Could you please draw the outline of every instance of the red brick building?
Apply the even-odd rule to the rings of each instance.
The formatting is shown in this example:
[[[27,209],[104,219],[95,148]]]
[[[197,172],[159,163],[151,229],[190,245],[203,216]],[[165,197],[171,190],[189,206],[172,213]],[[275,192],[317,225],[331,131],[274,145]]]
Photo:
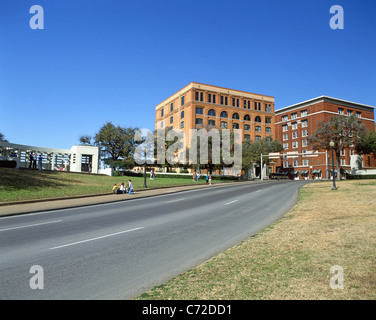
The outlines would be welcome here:
[[[331,153],[324,150],[319,150],[316,156],[312,155],[313,151],[308,142],[308,137],[314,133],[322,121],[328,121],[331,117],[340,115],[345,116],[355,115],[358,119],[362,121],[369,130],[375,130],[374,111],[375,107],[325,96],[319,97],[276,110],[276,115],[275,119],[276,127],[276,134],[275,138],[282,142],[284,149],[283,153],[285,156],[277,162],[277,170],[280,172],[288,172],[293,179],[327,179],[330,174],[331,162]],[[358,157],[353,148],[347,148],[342,152],[340,160],[340,166],[342,174],[350,173],[354,167]],[[363,156],[363,168],[376,169],[376,164],[375,159],[371,156]]]

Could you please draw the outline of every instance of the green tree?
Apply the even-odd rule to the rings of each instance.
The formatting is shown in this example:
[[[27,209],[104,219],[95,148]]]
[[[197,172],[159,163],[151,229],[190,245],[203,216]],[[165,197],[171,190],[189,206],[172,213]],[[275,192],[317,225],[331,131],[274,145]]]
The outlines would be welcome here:
[[[4,142],[8,142],[5,138],[5,137],[1,132],[0,135],[0,141]]]
[[[108,161],[116,161],[121,160],[128,163],[133,161],[133,156],[136,145],[134,138],[135,134],[138,129],[129,127],[125,128],[118,126],[113,125],[111,122],[108,122],[100,128],[99,132],[95,134],[94,139],[94,144],[100,147],[103,154],[108,157]]]
[[[262,139],[254,141],[250,140],[244,140],[242,143],[242,162],[243,168],[247,173],[249,169],[252,169],[255,163],[261,167],[265,164],[269,165],[269,157],[264,157],[261,165],[261,154],[266,155],[270,153],[274,153],[282,151],[283,147],[280,141],[274,140],[270,137],[266,137]]]
[[[376,132],[374,131],[368,130],[363,133],[357,141],[356,146],[355,144],[355,149],[358,154],[372,154],[376,159]]]
[[[348,147],[357,145],[361,135],[365,132],[365,125],[353,115],[351,116],[335,116],[329,119],[329,121],[320,123],[318,129],[307,139],[312,146],[312,149],[317,150],[322,149],[331,151],[330,143],[332,140],[334,143],[334,150],[336,161],[337,172],[340,173],[340,159],[341,151]]]
[[[79,139],[80,143],[86,145],[91,145],[92,143],[92,137],[89,135],[82,135],[84,136],[80,136]]]

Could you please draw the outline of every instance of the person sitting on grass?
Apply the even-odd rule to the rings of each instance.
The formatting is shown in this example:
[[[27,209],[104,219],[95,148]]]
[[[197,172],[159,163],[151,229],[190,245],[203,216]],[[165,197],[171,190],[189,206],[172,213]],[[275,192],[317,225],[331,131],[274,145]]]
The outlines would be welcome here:
[[[133,187],[131,180],[128,180],[128,184],[127,191],[129,194],[133,194],[135,193]]]
[[[117,194],[120,189],[118,184],[116,183],[115,183],[112,189],[112,192],[115,194]]]
[[[120,185],[120,191],[124,194],[127,192],[126,189],[124,182]]]

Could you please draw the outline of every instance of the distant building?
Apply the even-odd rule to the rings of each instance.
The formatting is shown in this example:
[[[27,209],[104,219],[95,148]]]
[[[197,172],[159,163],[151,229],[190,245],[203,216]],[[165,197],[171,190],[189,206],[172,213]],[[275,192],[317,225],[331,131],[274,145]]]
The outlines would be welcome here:
[[[334,116],[347,116],[354,115],[370,130],[375,130],[374,111],[375,107],[362,104],[325,96],[315,98],[276,110],[276,138],[282,142],[284,150],[284,157],[279,159],[278,168],[280,172],[287,172],[291,175],[293,179],[326,179],[331,177],[331,152],[325,154],[325,150],[318,150],[320,154],[316,156],[312,154],[313,151],[308,142],[308,136],[311,135],[318,129],[320,122],[327,121]],[[346,148],[342,153],[340,159],[340,166],[343,176],[347,173],[356,173],[358,165],[358,155],[355,154],[354,148]],[[361,161],[364,169],[372,170],[376,168],[375,158],[366,154]],[[294,157],[294,153],[299,155]]]
[[[30,155],[34,155],[37,157],[42,156],[42,166],[43,170],[58,170],[74,172],[89,172],[89,170],[93,173],[99,173],[100,153],[100,149],[95,146],[90,146],[78,145],[74,146],[70,149],[59,149],[39,147],[16,144],[5,142],[0,142],[0,160],[11,160],[16,162],[16,168],[30,168]]]

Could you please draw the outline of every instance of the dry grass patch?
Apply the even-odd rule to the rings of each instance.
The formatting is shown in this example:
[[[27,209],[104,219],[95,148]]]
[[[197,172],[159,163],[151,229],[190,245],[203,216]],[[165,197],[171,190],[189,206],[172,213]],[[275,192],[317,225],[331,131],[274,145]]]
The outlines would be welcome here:
[[[376,257],[376,181],[340,181],[337,190],[332,192],[330,182],[313,183],[301,188],[299,203],[280,220],[256,235],[196,268],[181,275],[164,285],[155,288],[139,297],[143,299],[264,299],[376,299],[376,275],[375,271]],[[332,290],[329,284],[331,276],[330,268],[335,265],[343,266],[344,272],[344,289]]]

